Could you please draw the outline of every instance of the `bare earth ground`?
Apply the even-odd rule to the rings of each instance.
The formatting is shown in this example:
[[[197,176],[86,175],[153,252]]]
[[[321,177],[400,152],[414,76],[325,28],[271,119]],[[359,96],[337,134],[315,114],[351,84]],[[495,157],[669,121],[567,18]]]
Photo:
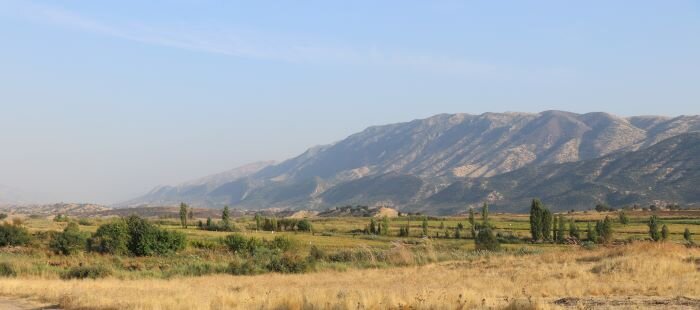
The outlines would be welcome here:
[[[67,309],[548,309],[700,309],[700,249],[685,247],[677,244],[640,242],[631,245],[589,250],[573,247],[569,250],[530,255],[486,255],[463,261],[439,263],[419,266],[378,269],[351,270],[342,272],[328,271],[305,274],[269,274],[253,276],[216,275],[197,277],[184,277],[167,280],[161,279],[124,280],[113,278],[97,280],[69,280],[30,278],[3,279],[0,283],[0,295],[39,298]]]
[[[58,306],[26,299],[11,298],[5,297],[0,297],[0,309],[5,310],[59,310]]]

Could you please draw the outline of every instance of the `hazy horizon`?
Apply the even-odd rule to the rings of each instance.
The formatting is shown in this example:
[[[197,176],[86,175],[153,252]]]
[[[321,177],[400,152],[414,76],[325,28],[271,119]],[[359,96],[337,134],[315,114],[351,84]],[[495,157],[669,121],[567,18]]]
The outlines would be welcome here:
[[[0,194],[3,186],[45,195],[47,201],[115,203],[143,194],[157,185],[172,185],[261,160],[283,160],[297,155],[312,146],[332,143],[370,126],[409,121],[442,113],[535,112],[554,109],[582,113],[602,111],[622,116],[700,114],[700,89],[695,85],[700,77],[700,4],[692,1],[665,2],[641,1],[566,3],[551,1],[533,3],[445,2],[362,1],[345,4],[280,2],[272,4],[203,1],[83,3],[55,1],[1,1],[0,32],[6,42],[0,52],[3,73],[0,77],[0,146]]]

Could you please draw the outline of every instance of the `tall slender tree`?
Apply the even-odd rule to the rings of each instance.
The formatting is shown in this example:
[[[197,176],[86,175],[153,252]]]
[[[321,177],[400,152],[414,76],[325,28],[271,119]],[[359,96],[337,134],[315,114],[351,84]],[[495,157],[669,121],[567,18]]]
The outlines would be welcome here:
[[[428,236],[428,222],[427,217],[424,216],[422,220],[422,225],[421,223],[422,231],[423,236]]]
[[[580,239],[580,233],[578,227],[575,222],[574,219],[569,219],[569,236],[573,238]]]
[[[563,243],[565,239],[565,220],[563,216],[561,215],[559,215],[558,225],[557,230],[557,239],[556,241],[560,243]]]
[[[649,234],[651,238],[653,241],[657,241],[661,239],[661,236],[659,232],[659,224],[658,219],[656,215],[652,215],[649,220],[648,224],[649,230]]]
[[[542,236],[544,240],[550,241],[552,240],[551,235],[552,237],[552,222],[553,218],[552,214],[550,210],[546,208],[545,207],[542,211]]]
[[[484,202],[482,208],[482,217],[483,223],[484,225],[488,225],[489,221],[489,211],[488,204]]]
[[[187,220],[188,208],[187,204],[183,203],[181,203],[179,213],[181,225],[183,228],[187,228]]]
[[[382,221],[382,234],[384,235],[388,235],[389,231],[389,220],[387,216],[383,216]]]
[[[596,232],[597,231],[592,228],[591,222],[587,222],[587,240],[591,242],[597,242],[598,237]]]
[[[530,212],[530,227],[532,239],[536,241],[542,239],[542,209],[543,209],[541,201],[538,199],[533,199],[532,202]]]
[[[229,207],[230,206],[226,205],[223,210],[222,213],[222,222],[221,222],[223,230],[227,231],[231,230],[230,215]]]

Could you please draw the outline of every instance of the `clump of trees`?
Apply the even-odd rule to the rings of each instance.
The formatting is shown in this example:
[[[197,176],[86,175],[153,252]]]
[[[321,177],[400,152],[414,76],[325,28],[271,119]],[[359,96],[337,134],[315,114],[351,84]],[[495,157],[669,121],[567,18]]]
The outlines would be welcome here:
[[[137,216],[131,216],[125,219],[120,219],[115,222],[101,225],[93,236],[88,240],[89,250],[101,253],[120,254],[127,254],[137,256],[146,256],[163,255],[176,252],[184,249],[186,242],[186,236],[181,232],[162,229],[144,219]]]
[[[598,212],[607,212],[614,211],[615,209],[605,204],[597,204],[594,209]]]
[[[265,272],[299,273],[310,269],[313,264],[316,260],[325,258],[325,254],[317,248],[312,247],[310,255],[305,259],[298,253],[296,243],[292,239],[282,236],[278,236],[271,240],[260,239],[253,237],[249,238],[239,234],[232,234],[225,237],[222,242],[229,250],[237,254],[238,258],[229,264],[228,272],[235,274],[255,274]]]
[[[87,241],[89,237],[88,233],[81,232],[77,223],[71,221],[61,233],[54,235],[49,244],[49,246],[56,254],[70,255],[86,249]]]
[[[597,243],[607,243],[611,241],[613,237],[612,220],[607,216],[601,221],[597,221],[595,227],[597,238]]]
[[[530,229],[533,242],[543,240],[547,241],[551,240],[552,232],[552,215],[551,211],[544,206],[539,199],[533,199],[531,204],[530,213]],[[558,238],[563,237],[563,229],[562,232],[558,234]],[[561,218],[559,225],[563,225],[561,223]]]
[[[482,222],[477,226],[478,231],[475,238],[475,248],[481,250],[496,251],[500,250],[500,243],[497,238],[493,231],[492,225],[490,224],[488,216],[489,215],[488,206],[485,202],[482,208]]]
[[[213,231],[225,231],[229,232],[236,231],[235,225],[231,222],[229,206],[225,206],[222,211],[221,220],[218,222],[214,222],[211,218],[207,218],[206,223],[199,222],[198,224],[200,229],[204,230]],[[185,210],[184,214],[181,208],[181,222],[182,220],[182,216],[187,214]],[[184,223],[182,227],[187,227]]]
[[[369,224],[366,227],[364,232],[367,234],[380,235],[388,235],[390,226],[389,220],[387,216],[383,216],[379,223],[376,218],[372,217]],[[402,236],[401,233],[398,235]]]
[[[629,219],[624,211],[620,211],[618,217],[619,215],[619,221],[622,225],[626,225],[629,224]]]

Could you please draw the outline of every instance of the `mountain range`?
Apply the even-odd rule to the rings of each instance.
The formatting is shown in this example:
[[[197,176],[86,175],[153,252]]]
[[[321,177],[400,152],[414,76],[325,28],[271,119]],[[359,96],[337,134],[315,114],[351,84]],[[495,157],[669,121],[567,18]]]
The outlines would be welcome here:
[[[454,213],[487,200],[496,210],[513,211],[523,210],[531,197],[539,197],[556,209],[587,209],[599,202],[613,205],[657,203],[667,202],[695,204],[700,202],[691,185],[697,181],[699,149],[700,116],[661,117],[655,116],[619,117],[605,113],[578,114],[560,111],[546,111],[539,113],[442,114],[409,122],[371,127],[333,144],[315,147],[294,158],[279,163],[261,162],[209,177],[175,186],[158,187],[145,195],[122,204],[122,206],[175,204],[184,201],[198,206],[217,207],[228,205],[245,209],[317,209],[340,205],[359,204],[390,206],[403,210],[440,214]]]

